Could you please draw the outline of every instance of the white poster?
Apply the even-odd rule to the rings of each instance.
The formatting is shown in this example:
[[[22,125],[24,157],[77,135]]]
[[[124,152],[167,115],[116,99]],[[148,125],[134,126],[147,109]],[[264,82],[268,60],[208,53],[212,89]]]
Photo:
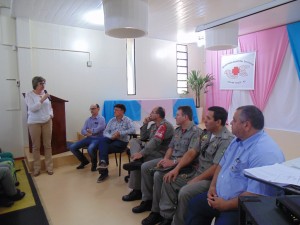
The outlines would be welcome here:
[[[229,55],[223,55],[221,59],[221,66],[220,87],[221,90],[254,90],[254,80],[255,68],[256,52],[248,53]]]

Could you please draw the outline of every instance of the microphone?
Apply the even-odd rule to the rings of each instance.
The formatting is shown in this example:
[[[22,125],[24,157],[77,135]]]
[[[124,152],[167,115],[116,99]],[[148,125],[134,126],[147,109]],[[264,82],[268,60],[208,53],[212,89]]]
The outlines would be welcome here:
[[[52,101],[51,96],[50,98],[50,94],[48,97],[49,101]],[[47,90],[44,90],[45,94],[49,93],[47,91]]]

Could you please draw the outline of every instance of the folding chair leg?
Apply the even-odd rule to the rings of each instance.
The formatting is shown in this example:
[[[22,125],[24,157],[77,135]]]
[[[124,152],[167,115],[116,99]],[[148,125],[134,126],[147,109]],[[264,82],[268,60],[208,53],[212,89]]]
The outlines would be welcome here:
[[[121,161],[122,153],[119,153],[119,176],[121,176]]]
[[[118,166],[117,155],[118,154],[114,153],[115,155],[116,166]]]

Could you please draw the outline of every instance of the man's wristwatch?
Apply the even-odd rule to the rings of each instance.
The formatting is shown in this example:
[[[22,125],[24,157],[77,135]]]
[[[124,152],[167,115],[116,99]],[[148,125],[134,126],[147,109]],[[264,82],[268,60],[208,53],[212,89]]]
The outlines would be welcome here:
[[[177,164],[177,159],[176,157],[173,161],[174,165]]]

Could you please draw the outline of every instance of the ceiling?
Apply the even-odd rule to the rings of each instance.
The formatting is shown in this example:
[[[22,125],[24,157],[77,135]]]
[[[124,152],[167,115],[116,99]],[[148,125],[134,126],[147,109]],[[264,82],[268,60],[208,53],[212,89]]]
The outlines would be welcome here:
[[[290,2],[290,3],[238,20],[239,26],[239,35],[244,34],[289,23],[297,21],[300,21],[300,1],[268,0],[196,0],[149,0],[148,37],[179,42],[178,37],[179,33],[194,33],[197,26],[202,25],[243,12],[259,7],[265,4],[271,4],[275,2]],[[104,30],[103,26],[90,24],[83,19],[84,13],[93,10],[102,8],[102,0],[0,0],[0,10],[10,10],[10,15],[14,17],[27,18],[36,21],[83,28],[100,30]]]

